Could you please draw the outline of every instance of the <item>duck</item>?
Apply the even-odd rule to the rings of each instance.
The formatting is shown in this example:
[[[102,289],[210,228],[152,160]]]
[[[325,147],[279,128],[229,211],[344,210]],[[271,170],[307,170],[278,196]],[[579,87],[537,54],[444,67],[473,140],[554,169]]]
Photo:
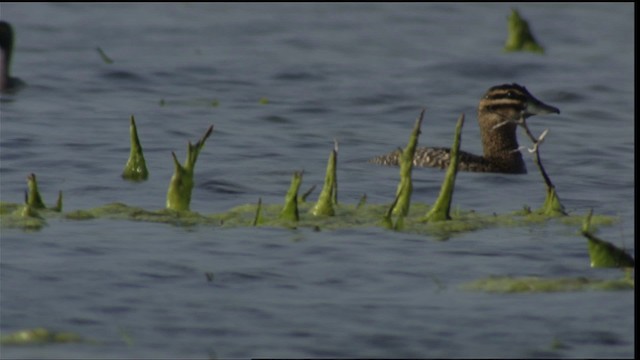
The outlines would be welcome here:
[[[18,78],[10,76],[10,69],[14,40],[14,33],[11,25],[5,21],[0,21],[0,92],[7,92],[16,90],[24,85],[24,82]]]
[[[483,150],[482,156],[460,150],[460,159],[458,171],[515,174],[527,174],[527,169],[517,139],[516,132],[519,122],[534,115],[553,114],[559,114],[560,110],[537,99],[523,86],[514,83],[494,86],[487,90],[480,100],[477,111],[477,115]],[[412,164],[417,167],[433,167],[443,169],[449,166],[450,158],[450,149],[442,147],[418,147],[415,152]],[[372,158],[368,161],[380,165],[398,166],[402,151],[399,149],[390,153]]]

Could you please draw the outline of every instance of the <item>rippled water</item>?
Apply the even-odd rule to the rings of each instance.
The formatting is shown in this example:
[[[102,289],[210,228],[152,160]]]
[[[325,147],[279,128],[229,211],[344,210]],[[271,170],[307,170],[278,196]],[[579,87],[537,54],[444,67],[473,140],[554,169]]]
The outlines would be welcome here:
[[[529,123],[536,134],[550,128],[541,156],[567,210],[580,215],[592,207],[596,213],[620,216],[620,223],[600,229],[600,237],[634,250],[634,8],[632,4],[551,4],[517,5],[548,54],[502,54],[510,4],[2,4],[0,16],[13,24],[17,34],[13,73],[29,84],[17,94],[1,95],[1,201],[22,202],[27,174],[36,172],[45,202],[52,203],[58,190],[64,190],[66,211],[120,202],[149,209],[162,209],[172,168],[171,151],[184,158],[187,140],[196,141],[211,123],[216,128],[198,160],[192,209],[209,215],[262,198],[265,203],[282,202],[293,170],[305,169],[304,187],[323,182],[325,163],[335,137],[340,143],[339,168],[340,200],[354,204],[364,192],[372,203],[392,202],[399,170],[367,164],[366,159],[404,145],[420,108],[427,107],[420,144],[449,147],[457,115],[467,113],[462,146],[466,151],[481,152],[475,110],[479,97],[491,86],[508,82],[524,84],[538,98],[561,109],[561,114],[533,118]],[[79,221],[52,220],[41,232],[1,229],[1,333],[36,327],[77,332],[100,343],[1,348],[3,357],[374,357],[633,357],[634,344],[634,298],[632,292],[593,292],[504,295],[461,291],[462,283],[492,275],[617,278],[619,270],[590,270],[585,242],[573,228],[553,223],[535,227],[489,229],[458,235],[443,243],[426,236],[397,233],[375,228],[323,231],[258,228],[222,229],[203,226],[185,229],[168,225],[107,220]],[[529,174],[521,176],[462,173],[457,178],[454,206],[486,213],[502,213],[543,203],[544,187],[532,161],[527,159]],[[129,153],[128,118],[134,113],[151,176],[144,185],[124,182],[119,177]],[[443,172],[433,169],[414,170],[414,201],[432,202],[437,195]],[[105,65],[95,48],[101,47],[114,63]]]

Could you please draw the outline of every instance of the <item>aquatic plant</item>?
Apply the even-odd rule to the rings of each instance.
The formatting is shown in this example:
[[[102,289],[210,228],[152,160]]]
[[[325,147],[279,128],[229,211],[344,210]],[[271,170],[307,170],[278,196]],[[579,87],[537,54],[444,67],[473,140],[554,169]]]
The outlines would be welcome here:
[[[457,121],[453,145],[451,149],[450,157],[451,159],[438,197],[432,208],[425,216],[422,221],[426,222],[433,221],[451,220],[450,211],[455,185],[455,180],[458,169],[458,164],[460,160],[459,152],[461,140],[461,134],[464,121],[464,114],[462,114]]]
[[[462,288],[468,290],[472,290],[488,292],[509,293],[527,293],[580,291],[589,290],[632,290],[635,286],[634,280],[630,278],[617,279],[611,280],[591,279],[583,277],[571,278],[551,278],[547,279],[543,278],[530,276],[526,277],[493,276],[463,284]]]
[[[252,226],[257,226],[263,223],[264,221],[262,214],[262,200],[263,199],[259,198],[256,208],[256,211],[254,219],[252,223]]]
[[[32,345],[43,344],[62,343],[85,342],[87,341],[77,334],[69,332],[58,332],[49,330],[45,328],[39,327],[39,328],[20,330],[0,338],[0,344],[5,345]]]
[[[544,53],[544,48],[538,44],[531,31],[528,22],[522,18],[516,9],[512,9],[510,16],[508,18],[508,35],[504,49],[506,52],[523,51],[527,51],[537,53]]]
[[[298,193],[301,183],[303,175],[303,172],[297,172],[297,171],[293,174],[290,187],[285,197],[285,204],[280,213],[278,218],[285,221],[297,222],[299,221],[298,198]]]
[[[99,47],[97,47],[96,50],[100,56],[104,63],[108,64],[112,64],[114,61]]]
[[[323,187],[316,203],[310,212],[315,216],[335,216],[335,211],[334,206],[337,205],[337,157],[338,145],[337,141],[334,141],[334,147],[330,154],[330,155],[327,165],[325,179]]]
[[[33,210],[43,209],[47,208],[43,201],[39,191],[35,173],[32,173],[27,176],[27,190],[25,202],[25,206]],[[59,191],[57,200],[55,205],[49,208],[50,210],[58,212],[62,212],[62,191]]]
[[[400,180],[397,187],[396,194],[396,198],[392,207],[391,208],[391,214],[403,217],[408,215],[410,206],[410,201],[413,188],[412,185],[412,179],[413,159],[418,142],[419,137],[421,133],[421,127],[424,116],[425,109],[423,109],[416,120],[408,142],[401,155],[400,166]]]
[[[548,133],[548,129],[545,129],[541,135],[537,138],[533,135],[528,126],[524,117],[522,117],[518,122],[519,125],[524,128],[525,132],[533,144],[533,148],[528,150],[529,152],[534,154],[534,161],[543,178],[546,188],[546,196],[542,207],[536,212],[548,216],[566,216],[567,214],[564,207],[560,201],[555,188],[542,163],[540,155],[540,146]]]
[[[184,166],[180,164],[174,152],[172,154],[174,165],[174,172],[172,176],[167,194],[166,207],[168,209],[178,211],[188,211],[189,209],[192,191],[194,184],[194,174],[195,164],[199,154],[203,147],[206,140],[211,134],[213,130],[213,125],[211,125],[199,141],[194,145],[189,141],[187,155]]]
[[[149,175],[142,149],[137,132],[134,116],[131,114],[130,123],[130,138],[131,146],[129,158],[121,175],[124,179],[137,182],[147,180]]]
[[[41,197],[38,187],[35,174],[32,173],[27,176],[27,180],[28,190],[26,198],[26,204],[35,209],[42,209],[46,208],[46,207]]]
[[[588,249],[591,263],[591,267],[598,268],[611,268],[609,267],[620,268],[635,267],[635,262],[633,258],[623,250],[606,241],[599,238],[594,235],[591,230],[591,220],[593,212],[591,209],[584,221],[581,231],[581,233],[588,241]]]

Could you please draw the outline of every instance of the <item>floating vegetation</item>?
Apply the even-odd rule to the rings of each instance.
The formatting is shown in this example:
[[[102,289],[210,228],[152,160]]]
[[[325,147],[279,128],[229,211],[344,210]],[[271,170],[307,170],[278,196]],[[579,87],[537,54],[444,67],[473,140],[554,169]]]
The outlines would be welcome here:
[[[597,238],[591,231],[591,227],[592,209],[585,219],[581,231],[582,235],[588,240],[588,249],[591,263],[591,267],[598,268],[635,268],[635,260],[625,251],[604,240]]]
[[[497,276],[478,280],[461,285],[463,289],[490,292],[504,293],[559,292],[595,290],[633,290],[635,286],[635,282],[633,278],[627,278],[612,280],[589,279],[584,277],[570,278],[558,278],[546,279],[538,277],[519,277]]]
[[[265,97],[261,97],[258,102],[259,104],[264,105],[269,104],[269,99]]]
[[[106,54],[100,47],[97,47],[96,50],[100,56],[104,63],[105,62],[107,64],[111,64],[115,62],[109,57]]]
[[[25,195],[25,203],[21,205],[17,204],[6,203],[0,202],[0,214],[2,220],[0,223],[1,227],[14,228],[20,228],[27,231],[38,230],[42,229],[47,223],[44,216],[62,212],[62,191],[59,191],[57,200],[55,205],[49,208],[46,207],[39,192],[35,174],[32,173],[27,176],[27,191]]]
[[[544,48],[538,44],[531,31],[528,22],[522,18],[516,9],[512,9],[511,15],[508,18],[508,35],[504,49],[506,52],[527,51],[537,53],[544,53]]]
[[[366,204],[366,193],[356,205],[337,203],[337,141],[329,157],[323,188],[315,205],[304,201],[313,190],[312,186],[303,196],[298,195],[303,179],[303,172],[294,172],[284,204],[263,204],[260,198],[256,204],[241,205],[222,213],[206,215],[188,211],[194,182],[194,170],[198,155],[214,129],[212,125],[195,145],[188,144],[187,158],[183,166],[178,162],[175,153],[172,153],[175,169],[168,191],[166,209],[151,211],[121,203],[114,203],[88,210],[78,210],[62,214],[62,193],[55,207],[47,209],[39,193],[35,175],[28,175],[28,190],[24,205],[0,203],[1,226],[27,230],[39,230],[46,225],[46,219],[57,216],[69,220],[109,219],[161,223],[184,227],[189,226],[237,227],[256,226],[295,228],[300,227],[321,230],[381,226],[397,231],[428,235],[439,240],[448,240],[453,234],[492,227],[505,227],[537,225],[555,218],[564,224],[575,225],[583,221],[583,216],[568,215],[559,201],[554,187],[542,164],[538,150],[547,130],[536,140],[522,118],[519,123],[534,143],[532,151],[547,188],[547,197],[542,208],[534,212],[526,206],[523,210],[501,215],[495,214],[486,215],[471,211],[451,208],[464,115],[458,118],[451,154],[452,158],[438,198],[432,206],[422,203],[409,204],[412,191],[411,178],[413,152],[417,146],[424,114],[424,109],[416,121],[407,145],[403,151],[400,178],[395,198],[392,204]],[[602,280],[582,278],[543,279],[536,277],[493,277],[463,285],[466,289],[504,293],[634,289],[634,278],[629,273],[621,280]],[[582,233],[588,240],[592,267],[635,267],[634,259],[625,252],[594,236],[590,229],[591,224],[612,225],[617,219],[606,216],[595,216],[590,213],[582,224]],[[60,342],[75,337],[49,332],[43,328],[9,335],[5,343],[24,341]],[[137,137],[132,129],[132,149]],[[135,128],[133,116],[130,123]]]
[[[366,204],[366,193],[356,205],[338,204],[337,195],[337,143],[335,143],[327,164],[324,186],[315,204],[306,204],[305,199],[314,190],[315,184],[302,196],[298,195],[304,172],[295,172],[283,206],[276,204],[263,204],[260,198],[257,204],[241,205],[221,214],[203,215],[189,210],[194,181],[194,170],[198,155],[214,129],[212,125],[195,145],[189,143],[187,157],[184,166],[178,162],[175,153],[172,153],[175,168],[167,194],[166,210],[151,211],[118,203],[114,203],[92,209],[77,210],[61,215],[66,220],[88,220],[102,218],[163,223],[181,226],[207,225],[212,226],[249,226],[308,227],[315,229],[335,229],[349,227],[382,227],[406,232],[432,235],[439,239],[447,239],[453,234],[497,226],[506,227],[539,224],[561,215],[559,219],[563,224],[573,225],[582,223],[582,216],[571,216],[566,214],[558,200],[553,185],[544,171],[538,152],[542,137],[535,141],[523,119],[521,124],[533,140],[537,163],[547,186],[547,199],[553,199],[552,205],[542,206],[553,211],[532,211],[527,207],[523,210],[501,215],[494,214],[488,215],[458,209],[451,213],[451,204],[457,167],[455,163],[459,149],[464,116],[458,118],[452,151],[452,164],[446,174],[439,197],[433,205],[414,203],[410,208],[412,156],[417,144],[424,115],[424,109],[416,121],[403,156],[404,160],[396,196],[392,204]],[[58,204],[54,208],[46,209],[38,190],[34,174],[28,177],[28,191],[25,205],[0,203],[1,227],[22,228],[26,230],[41,229],[46,223],[45,218],[55,217],[54,213],[62,210],[62,193],[59,194]],[[600,225],[612,225],[616,218],[601,215],[592,217],[591,221]],[[132,133],[132,149],[136,143],[135,129]],[[135,127],[133,116],[130,124]],[[391,217],[396,216],[395,224]]]
[[[0,344],[5,345],[39,345],[44,344],[67,343],[88,342],[77,334],[69,332],[57,332],[45,329],[46,328],[35,328],[33,329],[29,329],[17,331],[0,338]]]
[[[130,138],[131,146],[129,158],[122,173],[122,179],[138,182],[147,180],[149,175],[142,149],[137,132],[134,116],[131,114],[130,123]]]
[[[211,134],[213,130],[213,125],[211,125],[199,141],[194,146],[189,141],[187,155],[184,166],[180,164],[174,152],[172,154],[174,165],[174,173],[171,179],[167,195],[166,208],[171,210],[180,211],[185,211],[189,210],[191,195],[193,187],[194,171],[197,158],[207,139]]]

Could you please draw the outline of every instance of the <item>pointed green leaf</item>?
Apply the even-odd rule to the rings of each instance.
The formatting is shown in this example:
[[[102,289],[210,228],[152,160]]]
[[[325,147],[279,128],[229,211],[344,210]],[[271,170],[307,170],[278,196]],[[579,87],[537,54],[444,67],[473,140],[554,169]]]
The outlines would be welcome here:
[[[450,210],[455,184],[455,179],[457,174],[459,161],[459,151],[461,140],[461,133],[465,118],[463,113],[458,119],[455,132],[453,145],[451,149],[450,158],[450,162],[444,179],[441,188],[438,198],[430,210],[422,220],[426,222],[431,221],[451,220]]]
[[[27,178],[28,187],[27,200],[27,204],[31,207],[35,209],[42,209],[46,208],[46,207],[39,192],[35,174],[31,173]]]
[[[142,181],[147,180],[149,174],[146,166],[146,162],[143,153],[142,147],[139,140],[134,116],[132,115],[130,119],[130,143],[131,141],[130,155],[122,174],[122,178],[132,181]]]
[[[395,204],[392,210],[392,215],[408,216],[410,205],[410,200],[412,192],[412,177],[413,160],[418,141],[421,131],[421,125],[424,117],[425,109],[422,110],[415,123],[407,145],[402,152],[400,159],[400,180],[397,187]]]
[[[298,203],[298,193],[301,183],[303,175],[303,172],[299,172],[295,171],[293,175],[290,187],[286,195],[285,200],[285,204],[279,216],[280,219],[290,221],[296,222],[299,220]]]
[[[317,202],[310,212],[315,216],[334,216],[335,212],[334,205],[336,205],[337,197],[337,181],[336,176],[337,142],[336,142],[329,158],[323,188],[320,194]]]

